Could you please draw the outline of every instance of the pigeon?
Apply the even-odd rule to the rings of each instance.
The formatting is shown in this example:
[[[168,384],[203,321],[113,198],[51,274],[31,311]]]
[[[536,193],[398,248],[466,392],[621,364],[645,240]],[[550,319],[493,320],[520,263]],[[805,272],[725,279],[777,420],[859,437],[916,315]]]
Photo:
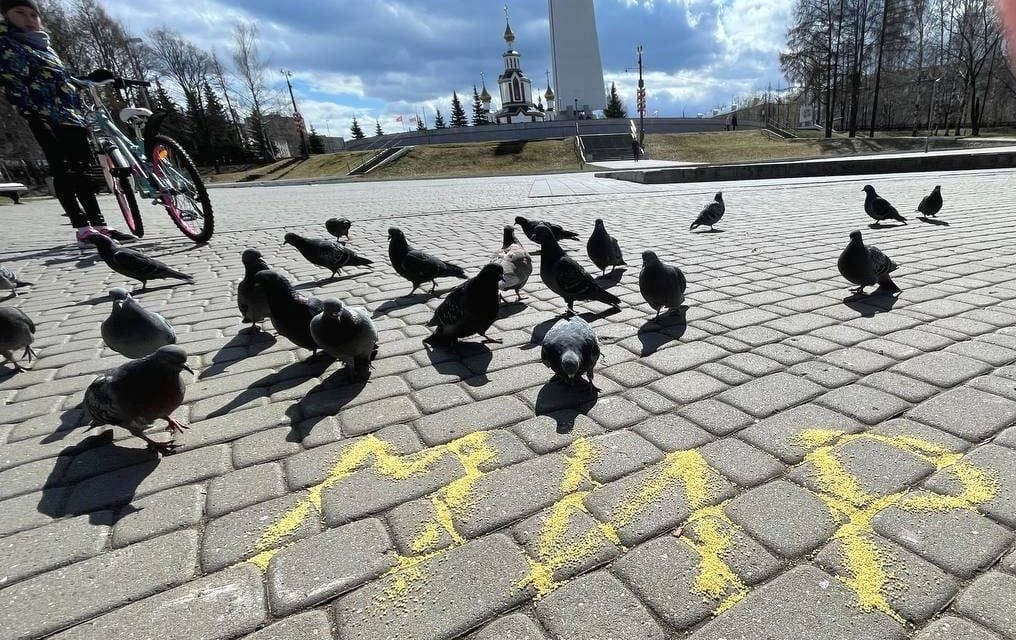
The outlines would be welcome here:
[[[0,264],[0,289],[6,289],[11,291],[13,297],[17,297],[19,295],[16,289],[34,284],[30,282],[20,281],[10,269]]]
[[[101,335],[106,345],[120,354],[132,359],[140,358],[149,355],[163,346],[176,344],[177,338],[174,330],[170,323],[160,314],[144,309],[125,288],[116,287],[109,291],[113,304],[111,315],[101,323]]]
[[[687,285],[686,279],[680,268],[662,263],[653,251],[646,251],[642,253],[643,265],[642,270],[639,275],[639,289],[644,299],[656,312],[655,320],[659,318],[661,308],[674,309],[680,306],[684,301],[684,295]]]
[[[837,264],[840,274],[848,281],[859,286],[851,291],[856,294],[864,294],[864,287],[877,284],[891,293],[900,292],[899,288],[888,275],[899,267],[877,247],[864,245],[860,231],[854,231],[849,234],[850,241],[839,257]]]
[[[534,242],[539,242],[535,236],[535,230],[538,225],[542,224],[546,226],[550,229],[557,240],[579,240],[579,234],[566,230],[559,225],[550,222],[537,220],[531,221],[521,216],[515,217],[515,224],[520,226],[527,237]]]
[[[497,263],[489,263],[480,270],[479,274],[453,289],[437,308],[432,318],[426,326],[435,328],[434,333],[424,341],[428,343],[452,342],[476,334],[483,336],[485,342],[502,343],[501,339],[488,337],[486,333],[497,318],[500,303],[499,298],[499,284],[503,275],[503,268]]]
[[[923,198],[918,206],[917,210],[926,216],[931,217],[936,216],[943,206],[943,202],[940,185],[936,185],[931,193]]]
[[[372,264],[371,260],[361,257],[352,250],[335,241],[310,238],[306,238],[294,233],[286,233],[284,237],[284,244],[291,244],[311,263],[331,270],[333,279],[341,267],[354,266],[368,266]]]
[[[344,237],[348,240],[349,238],[349,230],[351,226],[351,221],[346,218],[330,218],[325,223],[326,230],[337,239]]]
[[[528,252],[515,237],[513,226],[505,226],[503,234],[503,247],[492,257],[491,262],[499,264],[502,268],[503,274],[499,283],[499,287],[501,291],[516,290],[517,302],[523,299],[520,290],[527,282],[533,270],[532,260]]]
[[[612,267],[612,272],[618,266],[626,266],[618,241],[607,233],[602,219],[596,219],[594,229],[586,245],[588,257],[606,276],[606,267]]]
[[[118,243],[99,233],[95,233],[87,236],[84,240],[95,245],[102,260],[113,270],[123,275],[142,282],[142,291],[146,288],[148,281],[159,279],[178,279],[193,283],[193,277],[172,268],[159,260],[149,257],[134,249],[120,247]]]
[[[545,335],[541,350],[541,361],[557,375],[571,383],[578,377],[585,375],[591,389],[597,390],[593,381],[595,365],[600,356],[600,348],[597,336],[591,326],[579,316],[573,316],[569,318],[560,319]]]
[[[267,296],[263,288],[255,279],[256,273],[269,269],[260,252],[253,249],[247,249],[242,254],[242,259],[246,273],[238,286],[237,293],[237,303],[244,322],[251,323],[252,329],[257,330],[258,326],[269,314],[269,310]]]
[[[368,312],[362,308],[349,308],[336,298],[326,298],[321,303],[322,311],[311,319],[310,332],[317,345],[330,356],[341,361],[358,375],[364,378],[368,377],[372,362],[378,355],[378,330]]]
[[[725,204],[722,196],[722,192],[717,192],[714,197],[714,201],[709,204],[701,211],[696,219],[690,226],[690,230],[693,230],[700,226],[708,226],[712,232],[714,224],[718,223],[725,213]]]
[[[147,356],[126,363],[96,378],[85,391],[83,404],[91,420],[91,426],[114,425],[122,427],[148,443],[148,447],[163,455],[170,455],[177,447],[172,438],[166,442],[158,442],[145,435],[144,430],[158,419],[166,420],[170,434],[180,433],[188,427],[169,415],[180,406],[184,398],[185,384],[181,376],[183,370],[194,373],[187,364],[187,355],[183,348],[175,345],[166,345]]]
[[[272,323],[278,333],[298,346],[311,350],[315,355],[319,348],[311,333],[310,324],[312,319],[322,311],[322,303],[320,299],[298,293],[287,279],[274,270],[264,270],[255,274],[255,282],[265,290]]]
[[[874,187],[866,184],[862,190],[866,193],[864,204],[864,209],[867,214],[877,222],[892,219],[906,224],[906,218],[900,215],[896,208],[876,193]]]
[[[540,277],[546,285],[566,301],[569,314],[573,312],[573,301],[578,300],[596,300],[617,308],[621,301],[618,297],[601,288],[589,274],[573,259],[567,256],[556,240],[549,228],[543,225],[538,225],[535,234],[541,245]]]
[[[0,307],[0,355],[4,356],[6,362],[10,362],[18,372],[26,370],[13,358],[13,352],[20,349],[24,350],[22,357],[27,357],[29,363],[36,353],[31,346],[34,340],[35,325],[31,319],[21,310],[16,307]]]
[[[432,282],[431,294],[435,290],[437,277],[455,277],[461,279],[466,279],[465,273],[460,266],[446,262],[409,245],[401,229],[391,227],[388,232],[389,242],[389,255],[392,266],[398,274],[413,284],[413,288],[408,295],[412,295],[421,284],[428,281]]]

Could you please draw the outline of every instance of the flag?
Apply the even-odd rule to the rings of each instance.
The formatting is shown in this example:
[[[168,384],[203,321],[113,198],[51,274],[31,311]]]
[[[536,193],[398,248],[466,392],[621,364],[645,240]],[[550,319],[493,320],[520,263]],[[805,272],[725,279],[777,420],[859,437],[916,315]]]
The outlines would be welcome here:
[[[403,118],[401,115],[397,115],[395,119],[396,122],[401,123],[403,122]]]
[[[410,118],[410,122],[412,123],[416,123],[418,120],[417,116],[413,116]]]

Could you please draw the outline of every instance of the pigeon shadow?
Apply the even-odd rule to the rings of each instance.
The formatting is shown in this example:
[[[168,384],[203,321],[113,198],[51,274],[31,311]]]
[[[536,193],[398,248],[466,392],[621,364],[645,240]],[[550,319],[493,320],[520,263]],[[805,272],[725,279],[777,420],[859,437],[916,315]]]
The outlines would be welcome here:
[[[524,311],[527,307],[526,303],[519,301],[513,301],[500,304],[498,312],[497,320],[502,320],[518,314]]]
[[[313,356],[301,362],[292,363],[255,381],[223,406],[210,412],[206,418],[220,417],[252,401],[265,396],[268,387],[272,387],[273,392],[283,391],[297,386],[310,379],[318,377],[335,361],[329,357],[322,356],[319,351],[319,356]]]
[[[107,294],[103,294],[98,296],[67,305],[58,308],[68,308],[76,306],[96,306],[96,305],[111,301],[111,297]]]
[[[194,284],[190,282],[180,280],[155,287],[138,288],[131,291],[131,297],[137,297],[142,294],[160,291],[168,289],[173,289],[181,285]]]
[[[602,287],[606,289],[614,286],[619,283],[626,271],[626,268],[617,268],[604,275],[595,276],[595,281]]]
[[[64,439],[72,431],[77,428],[88,424],[89,419],[81,404],[68,410],[60,414],[59,421],[53,432],[45,436],[40,442],[40,444],[46,444]]]
[[[227,370],[230,365],[240,361],[247,357],[251,357],[264,351],[275,344],[277,340],[274,336],[262,330],[254,331],[244,329],[229,340],[211,359],[211,366],[204,369],[196,376],[198,380],[215,376]],[[246,355],[242,357],[234,357],[236,350],[241,348],[246,348]]]
[[[519,347],[524,350],[534,348],[541,345],[546,334],[558,321],[571,317],[566,314],[547,319],[532,328],[530,342]],[[602,311],[594,313],[590,312],[584,312],[577,315],[590,324],[599,319],[605,318],[620,312],[620,309],[611,307]]]
[[[427,292],[399,297],[389,300],[378,306],[372,313],[372,318],[377,318],[396,310],[407,308],[416,304],[422,303],[436,296]]]
[[[890,311],[894,306],[899,298],[900,292],[890,292],[881,288],[881,287],[868,294],[853,294],[842,299],[844,305],[859,313],[863,317],[873,317],[879,313],[884,313]]]
[[[720,229],[710,228],[710,229],[699,231],[695,231],[695,233],[722,233],[726,231],[724,229]]]
[[[358,276],[355,274],[347,274],[339,276],[322,278],[317,280],[296,285],[292,288],[299,290],[311,289],[329,284],[340,282],[347,280],[353,279]]]
[[[160,256],[172,255],[194,251],[206,246],[207,243],[187,243],[189,244],[182,247],[182,248],[170,251],[161,251],[157,254]],[[146,251],[150,250],[155,247],[145,247]],[[131,248],[137,248],[132,246]]]
[[[444,375],[451,375],[460,377],[467,385],[474,387],[486,385],[489,381],[487,374],[493,353],[486,343],[476,341],[460,342],[450,343],[424,343],[427,356],[435,370]]]
[[[925,223],[937,226],[951,226],[947,221],[935,218],[931,218],[923,216],[917,216],[916,219],[921,221]]]
[[[867,225],[869,229],[892,229],[901,228],[907,226],[907,223],[891,224],[884,224],[878,222]]]
[[[369,377],[357,377],[351,368],[343,367],[324,378],[296,403],[287,408],[286,413],[291,422],[291,429],[285,438],[289,442],[302,442],[318,423],[330,416],[335,415],[359,395],[369,382]],[[327,399],[322,401],[324,392],[327,392]]]
[[[642,347],[640,356],[649,356],[671,341],[678,342],[687,330],[686,312],[689,307],[682,305],[657,319],[649,319],[640,327],[637,335]]]
[[[585,379],[569,382],[555,376],[542,387],[538,393],[535,405],[535,415],[539,416],[546,415],[552,417],[556,423],[556,432],[561,433],[568,433],[573,429],[575,420],[578,415],[584,415],[596,405],[599,395],[599,390],[588,383]]]

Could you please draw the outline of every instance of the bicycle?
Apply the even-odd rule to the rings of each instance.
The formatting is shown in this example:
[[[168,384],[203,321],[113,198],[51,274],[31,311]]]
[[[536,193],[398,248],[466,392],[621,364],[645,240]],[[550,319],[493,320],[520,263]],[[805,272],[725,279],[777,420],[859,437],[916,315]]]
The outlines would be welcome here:
[[[91,104],[86,106],[85,117],[94,152],[110,192],[115,196],[127,226],[134,236],[144,237],[144,227],[136,194],[151,200],[152,205],[164,207],[175,224],[187,237],[201,244],[210,240],[214,230],[213,209],[201,176],[189,155],[176,140],[157,131],[167,114],[133,106],[131,99],[119,113],[120,120],[133,130],[133,139],[124,133],[115,123],[99,92],[100,88],[108,86],[123,90],[133,87],[150,87],[150,82],[115,77],[111,72],[97,71],[84,78],[73,79],[74,84],[90,96]]]

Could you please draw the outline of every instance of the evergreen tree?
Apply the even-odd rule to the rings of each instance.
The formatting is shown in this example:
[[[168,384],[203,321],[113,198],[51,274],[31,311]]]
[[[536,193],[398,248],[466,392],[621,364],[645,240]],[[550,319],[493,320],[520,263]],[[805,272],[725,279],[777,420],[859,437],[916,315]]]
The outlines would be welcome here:
[[[197,164],[202,165],[211,164],[210,142],[203,105],[198,94],[193,92],[185,91],[186,114],[188,125],[187,136],[184,145],[190,152]]]
[[[365,135],[357,121],[357,120],[354,116],[352,123],[351,130],[351,134],[354,139],[359,140],[364,139]]]
[[[457,94],[453,89],[453,95],[450,122],[450,127],[463,127],[468,125],[468,121],[463,107],[457,96]]]
[[[165,112],[167,115],[163,122],[160,130],[170,136],[181,141],[186,141],[187,135],[188,124],[185,117],[178,106],[172,99],[161,83],[157,83],[154,99],[156,110]]]
[[[324,142],[321,136],[317,132],[314,126],[311,125],[309,134],[308,143],[309,149],[311,154],[324,154],[325,152]]]
[[[483,109],[483,105],[475,85],[474,85],[473,89],[472,126],[481,126],[489,123]]]
[[[207,130],[209,146],[209,151],[212,155],[211,161],[218,170],[220,162],[234,163],[240,160],[242,156],[240,145],[225,109],[217,94],[213,90],[209,84],[205,83],[203,87],[205,126]]]
[[[627,114],[618,92],[614,83],[612,82],[609,100],[604,112],[604,116],[607,118],[626,118]]]
[[[375,135],[378,136],[383,136],[384,134],[379,120],[376,120],[376,126]]]
[[[442,129],[446,128],[446,124],[444,119],[440,111],[440,109],[436,109],[435,124],[435,129]]]
[[[417,130],[420,131],[425,131],[427,128],[424,122],[423,118],[418,115],[417,118]]]

